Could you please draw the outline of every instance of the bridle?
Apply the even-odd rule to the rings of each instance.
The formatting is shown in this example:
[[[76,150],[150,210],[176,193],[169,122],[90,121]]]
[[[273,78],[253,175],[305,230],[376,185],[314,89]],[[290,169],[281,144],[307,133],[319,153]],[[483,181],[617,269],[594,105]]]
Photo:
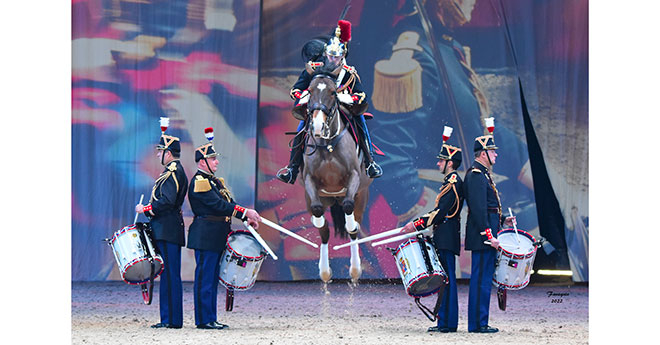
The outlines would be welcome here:
[[[331,106],[318,102],[308,104],[307,113],[308,122],[305,129],[308,136],[312,139],[313,144],[307,146],[313,146],[313,151],[307,155],[313,154],[318,147],[326,147],[331,153],[334,146],[345,130],[341,131],[341,120],[339,114],[339,101],[336,95],[336,89],[333,91],[335,98]],[[318,110],[322,111],[326,116],[326,117],[321,126],[320,134],[321,144],[317,143],[317,139],[313,133],[313,127],[312,114]],[[322,78],[333,79],[331,75],[319,74],[312,77],[312,82],[318,78]],[[331,134],[331,124],[333,120],[336,121],[335,131]],[[334,83],[330,82],[325,85],[331,84],[334,88]]]

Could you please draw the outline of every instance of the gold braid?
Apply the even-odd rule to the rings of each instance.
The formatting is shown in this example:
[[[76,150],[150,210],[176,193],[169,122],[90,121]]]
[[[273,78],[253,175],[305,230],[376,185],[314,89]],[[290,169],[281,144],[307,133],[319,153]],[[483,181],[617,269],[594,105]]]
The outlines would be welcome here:
[[[164,173],[155,181],[154,186],[152,189],[150,203],[159,199],[155,196],[156,190],[156,189],[162,185],[169,177],[173,175],[173,171],[169,170]],[[178,193],[179,188],[179,184],[175,174],[173,178],[176,186],[176,192]]]
[[[498,202],[498,213],[500,216],[501,218],[502,213],[502,209],[501,202],[500,198],[499,193],[494,182],[490,176],[489,174],[485,174],[488,180],[491,187],[494,191]]]
[[[337,91],[337,93],[340,93],[344,91],[350,85],[354,83],[355,78],[355,74],[351,73],[350,72],[350,76],[346,83],[341,86]]]
[[[226,186],[225,183],[224,178],[217,178],[218,182],[220,183],[219,190],[221,194],[225,197],[226,201],[228,201],[232,200],[231,192],[229,190]]]
[[[452,207],[455,208],[454,213],[446,218],[453,218],[456,214],[458,211],[458,202],[459,198],[458,194],[456,190],[455,184],[451,183],[442,188],[440,192],[440,193],[436,198],[435,204],[438,205],[441,198],[443,196],[449,192],[449,190],[453,190],[454,194],[455,194],[456,198]]]

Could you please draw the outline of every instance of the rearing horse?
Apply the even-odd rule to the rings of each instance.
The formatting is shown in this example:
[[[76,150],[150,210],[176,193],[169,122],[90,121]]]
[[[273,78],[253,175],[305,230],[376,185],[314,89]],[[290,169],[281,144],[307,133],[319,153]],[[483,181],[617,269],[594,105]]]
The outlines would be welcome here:
[[[313,76],[308,89],[309,97],[307,108],[306,145],[302,175],[306,193],[305,194],[308,212],[312,215],[312,223],[319,231],[322,241],[320,252],[319,269],[321,279],[326,283],[331,279],[332,273],[329,264],[328,252],[329,228],[324,216],[326,208],[330,207],[336,234],[340,234],[344,238],[347,232],[353,242],[357,239],[359,225],[362,220],[368,198],[368,187],[372,181],[366,174],[362,161],[358,156],[356,143],[346,128],[351,125],[342,121],[339,109],[340,105],[337,95],[337,87],[333,73],[317,72]],[[350,245],[351,255],[349,273],[354,283],[361,276],[361,269],[358,244]],[[367,110],[365,104],[362,111]]]

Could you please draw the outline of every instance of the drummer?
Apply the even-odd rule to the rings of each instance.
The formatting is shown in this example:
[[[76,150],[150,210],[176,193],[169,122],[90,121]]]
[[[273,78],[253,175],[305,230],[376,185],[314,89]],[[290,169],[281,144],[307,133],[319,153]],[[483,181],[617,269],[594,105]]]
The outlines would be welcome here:
[[[184,224],[181,209],[187,191],[188,181],[183,167],[179,160],[180,154],[180,138],[164,134],[169,124],[169,118],[162,117],[160,122],[162,133],[157,149],[157,156],[159,161],[165,168],[156,181],[153,187],[150,200],[147,205],[137,204],[135,210],[139,213],[144,213],[150,220],[156,248],[164,260],[164,270],[160,278],[160,286],[159,301],[161,322],[151,326],[153,328],[181,328],[183,321],[183,296],[180,272],[181,264],[181,248],[185,245]]]
[[[243,207],[235,203],[230,192],[223,179],[214,176],[219,164],[218,155],[213,146],[213,128],[205,128],[205,134],[209,142],[195,149],[195,160],[198,170],[190,182],[189,199],[190,205],[194,215],[194,219],[189,229],[188,242],[188,248],[194,249],[196,264],[194,282],[194,306],[196,327],[202,329],[223,329],[229,327],[217,321],[217,293],[219,277],[220,259],[225,248],[230,227],[232,216],[242,220],[247,220],[252,227],[257,229],[261,218],[255,210]]]
[[[475,161],[467,171],[465,177],[465,197],[468,209],[465,244],[465,249],[471,251],[471,273],[469,289],[468,310],[468,331],[478,333],[495,333],[499,330],[488,325],[491,288],[499,242],[496,236],[502,224],[512,224],[516,217],[503,218],[499,194],[491,175],[493,166],[498,156],[492,133],[494,129],[494,118],[485,119],[489,134],[477,137],[474,143]]]
[[[433,240],[441,265],[446,271],[449,279],[442,298],[442,302],[437,315],[437,326],[430,327],[427,331],[445,333],[456,332],[458,324],[458,301],[455,268],[455,256],[460,254],[460,214],[464,200],[463,191],[463,182],[456,171],[462,163],[461,149],[445,143],[449,138],[453,129],[446,126],[443,133],[443,145],[437,157],[439,160],[437,164],[440,171],[445,175],[443,184],[437,197],[434,210],[406,224],[402,231],[412,232],[433,226]]]

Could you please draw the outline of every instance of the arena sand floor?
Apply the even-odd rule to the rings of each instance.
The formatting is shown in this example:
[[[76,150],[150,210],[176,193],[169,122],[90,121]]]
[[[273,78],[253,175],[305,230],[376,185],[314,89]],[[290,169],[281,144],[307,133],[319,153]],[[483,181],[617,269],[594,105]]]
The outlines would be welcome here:
[[[434,324],[424,316],[404,290],[400,282],[384,283],[362,282],[355,287],[345,281],[333,281],[325,287],[320,281],[290,283],[257,282],[251,290],[236,293],[233,312],[225,312],[224,287],[220,286],[218,298],[218,321],[230,325],[226,330],[202,330],[194,327],[192,282],[184,282],[184,324],[182,329],[151,329],[150,325],[159,322],[158,299],[158,283],[156,283],[153,305],[143,305],[140,288],[120,282],[72,282],[71,307],[71,339],[73,344],[344,344],[522,344],[589,344],[588,286],[540,284],[531,285],[520,291],[509,291],[506,311],[499,311],[493,288],[490,311],[490,325],[501,330],[495,334],[476,334],[467,332],[467,309],[468,285],[462,280],[458,287],[459,301],[459,328],[456,334],[427,333],[426,329]],[[432,308],[436,297],[422,298],[422,303]]]

